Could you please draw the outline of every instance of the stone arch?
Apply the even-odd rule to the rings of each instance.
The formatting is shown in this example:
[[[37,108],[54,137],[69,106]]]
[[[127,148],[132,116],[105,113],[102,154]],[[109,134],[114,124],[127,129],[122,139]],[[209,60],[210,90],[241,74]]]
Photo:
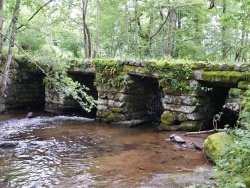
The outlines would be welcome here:
[[[25,68],[18,69],[11,67],[11,71],[10,72],[7,86],[3,96],[0,96],[0,112],[7,110],[15,109],[20,108],[27,108],[31,109],[44,108],[45,102],[45,87],[43,82],[43,78],[46,76],[42,73],[31,71]]]
[[[80,116],[91,118],[95,118],[96,116],[97,109],[95,108],[92,109],[91,112],[87,112],[71,97],[67,97],[63,96],[59,93],[52,89],[46,88],[46,105],[45,109],[46,111],[55,113],[60,114],[81,115]],[[93,96],[96,101],[98,97],[98,93],[96,87],[94,86],[95,74],[93,73],[71,72],[73,73],[68,73],[68,76],[72,78],[75,82],[76,81],[89,88],[89,91],[87,91],[87,94]]]
[[[163,111],[162,102],[161,104],[162,91],[158,84],[158,80],[155,78],[129,74],[127,77],[131,82],[127,87],[123,88],[107,88],[100,86],[99,87],[98,109],[97,116],[101,121],[108,122],[115,124],[122,125],[130,127],[140,124],[148,122],[160,122],[160,117]]]

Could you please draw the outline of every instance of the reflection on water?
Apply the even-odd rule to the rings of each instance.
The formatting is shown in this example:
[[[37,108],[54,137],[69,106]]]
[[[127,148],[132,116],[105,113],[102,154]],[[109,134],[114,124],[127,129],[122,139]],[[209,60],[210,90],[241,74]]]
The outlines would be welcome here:
[[[89,119],[77,117],[68,117],[64,116],[48,117],[42,116],[30,119],[22,118],[14,119],[9,117],[1,118],[0,127],[0,144],[8,143],[7,147],[0,149],[0,187],[83,187],[138,187],[142,181],[145,181],[153,175],[159,173],[191,171],[198,166],[204,166],[208,165],[202,153],[192,150],[184,150],[177,144],[166,142],[164,139],[172,133],[164,132],[158,132],[153,127],[147,126],[143,126],[131,129],[122,127],[116,127],[105,124],[96,123]],[[204,138],[196,138],[197,142]]]

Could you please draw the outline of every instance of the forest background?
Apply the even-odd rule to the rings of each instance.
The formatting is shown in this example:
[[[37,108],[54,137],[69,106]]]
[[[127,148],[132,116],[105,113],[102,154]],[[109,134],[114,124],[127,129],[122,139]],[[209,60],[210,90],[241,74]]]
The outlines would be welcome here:
[[[67,59],[81,61],[85,59],[102,58],[131,59],[135,60],[146,59],[167,59],[172,58],[206,62],[217,61],[226,63],[249,62],[250,56],[250,0],[244,0],[136,0],[6,0],[0,0],[0,52],[1,60],[0,64],[3,68],[1,87],[1,97],[5,90],[8,77],[8,71],[14,55],[16,57],[24,55],[38,66],[48,76],[46,81],[58,86],[59,90],[71,95],[80,102],[87,110],[95,104],[93,99],[85,93],[85,88],[69,78],[64,76],[68,68]],[[244,103],[244,109],[241,115],[241,120],[246,129],[227,130],[234,140],[227,147],[223,156],[216,166],[221,172],[219,187],[250,187],[250,134],[249,130],[250,124],[249,114],[250,110],[250,93],[248,90]],[[87,104],[79,98],[79,93],[88,100]]]

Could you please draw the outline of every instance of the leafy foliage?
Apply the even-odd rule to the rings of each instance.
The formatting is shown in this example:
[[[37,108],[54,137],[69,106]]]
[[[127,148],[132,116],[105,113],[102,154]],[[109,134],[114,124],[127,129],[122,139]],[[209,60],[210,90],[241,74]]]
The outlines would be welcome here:
[[[189,63],[179,60],[179,62],[177,61],[170,63],[163,61],[159,61],[155,63],[148,62],[144,68],[143,67],[143,72],[147,74],[151,74],[155,72],[159,74],[160,80],[159,78],[159,83],[162,88],[166,90],[173,91],[189,91],[192,89],[189,87],[189,83],[188,81],[191,76],[192,76],[193,72]]]
[[[118,65],[117,60],[112,59],[108,60],[99,60],[97,59],[93,61],[93,65],[94,65],[97,71],[96,76],[95,83],[96,85],[100,85],[106,87],[126,87],[132,82],[126,77],[126,73],[123,72],[122,66]]]
[[[243,128],[237,128],[232,130],[228,129],[228,133],[232,138],[232,142],[226,144],[225,150],[224,150],[221,158],[216,166],[220,173],[220,178],[219,187],[226,187],[230,188],[239,187],[250,187],[250,157],[249,159],[250,153],[250,101],[250,90],[248,89],[245,94],[246,96],[242,104],[244,108],[240,115],[240,124]]]
[[[37,60],[39,63],[44,69],[49,76],[45,77],[44,81],[48,88],[49,87],[53,88],[54,89],[64,96],[70,96],[74,99],[80,104],[82,108],[88,112],[90,112],[92,108],[96,106],[96,102],[94,98],[92,96],[88,95],[87,90],[88,92],[89,88],[83,85],[82,85],[78,82],[67,76],[68,69],[72,67],[69,60],[61,57],[55,56],[58,54],[51,52],[45,56],[37,57]]]

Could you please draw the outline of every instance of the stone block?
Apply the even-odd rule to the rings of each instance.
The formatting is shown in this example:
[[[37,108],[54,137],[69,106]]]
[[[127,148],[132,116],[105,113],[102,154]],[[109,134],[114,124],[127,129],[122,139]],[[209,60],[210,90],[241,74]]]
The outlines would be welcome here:
[[[220,133],[216,133],[209,136],[207,138],[204,142],[203,146],[205,155],[211,159],[216,163],[219,158],[221,157],[222,153],[221,153],[223,149],[224,148],[226,143],[230,142],[231,138],[230,137],[227,133],[223,132],[218,132]]]
[[[169,111],[175,112],[179,112],[189,114],[195,112],[195,111],[197,108],[197,106],[193,106],[177,105],[169,105],[165,104],[163,105],[164,109],[164,110]]]
[[[97,110],[103,111],[108,109],[109,108],[105,105],[98,104],[97,106]]]
[[[159,130],[164,131],[176,131],[178,127],[179,126],[173,125],[160,124],[160,126],[158,128]]]
[[[192,114],[187,114],[187,119],[190,120],[201,120],[202,119],[202,115],[199,113],[190,113]]]
[[[196,121],[184,121],[186,122],[182,122],[178,127],[177,130],[180,131],[195,131],[199,130],[200,122]]]
[[[161,116],[161,123],[167,125],[172,125],[174,123],[175,119],[174,114],[170,112],[166,112],[166,110]]]
[[[101,105],[108,105],[109,104],[109,100],[105,99],[98,98],[98,99],[97,103]]]
[[[187,114],[181,113],[180,112],[177,116],[177,120],[181,122],[185,121],[189,118],[187,118]]]
[[[165,104],[165,103],[168,104],[173,104],[175,99],[175,96],[171,95],[165,95],[163,99],[162,98],[162,103]]]

